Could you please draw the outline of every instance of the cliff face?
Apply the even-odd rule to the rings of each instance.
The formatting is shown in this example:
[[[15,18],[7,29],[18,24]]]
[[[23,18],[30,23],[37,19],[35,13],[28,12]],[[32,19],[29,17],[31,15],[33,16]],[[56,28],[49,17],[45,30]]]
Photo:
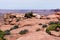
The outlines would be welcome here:
[[[58,13],[54,13],[46,16],[44,15],[39,15],[37,14],[33,16],[35,17],[27,18],[26,19],[25,14],[12,14],[14,13],[5,14],[3,18],[4,18],[4,20],[3,25],[1,21],[0,23],[0,30],[7,32],[6,31],[6,30],[10,30],[8,32],[11,34],[9,35],[5,35],[5,38],[8,40],[60,40],[60,37],[55,37],[58,36],[60,35],[60,31],[59,29],[59,32],[58,33],[54,32],[56,31],[52,32],[51,32],[53,35],[49,35],[50,34],[46,33],[46,28],[49,27],[49,23],[52,22],[59,22],[60,20],[59,21],[60,17],[60,12],[56,12]],[[59,34],[57,35],[54,34]],[[30,15],[29,14],[29,16],[30,16]],[[54,37],[53,34],[54,36],[55,35]]]

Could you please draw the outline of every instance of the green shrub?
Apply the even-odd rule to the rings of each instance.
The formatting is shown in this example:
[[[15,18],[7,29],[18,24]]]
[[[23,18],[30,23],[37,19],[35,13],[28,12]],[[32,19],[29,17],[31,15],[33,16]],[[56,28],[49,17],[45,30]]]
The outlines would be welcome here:
[[[49,24],[49,25],[56,24],[60,24],[60,21],[54,21],[56,22],[51,21]]]
[[[52,21],[49,23],[49,25],[54,24],[56,23]]]
[[[49,26],[46,30],[47,33],[50,34],[51,34],[50,31],[53,31],[51,30],[56,31],[56,28],[60,28],[60,24],[51,24],[53,25],[49,25]]]
[[[1,29],[0,32],[0,38],[3,38],[4,37],[5,31],[4,33]]]
[[[48,25],[50,26],[46,29],[51,30],[56,30],[54,29],[58,26],[55,24],[51,25]]]
[[[19,27],[20,26],[16,25],[9,30],[11,30],[19,28]]]
[[[60,31],[56,28],[58,28],[60,29],[60,24],[57,24],[57,27],[56,26],[55,31],[59,32]]]
[[[22,35],[28,33],[28,30],[24,29],[26,30],[22,30],[18,33]]]
[[[49,29],[46,29],[46,33],[47,33],[51,35],[51,33]]]
[[[42,25],[43,29],[44,28],[48,26],[45,24]]]
[[[5,36],[5,31],[4,33],[1,29],[0,31],[0,40],[7,40],[3,37]]]
[[[10,35],[10,33],[11,35],[10,30],[3,31],[5,32],[5,35]]]
[[[33,17],[33,13],[31,12],[27,13],[25,15],[26,18],[30,18]]]

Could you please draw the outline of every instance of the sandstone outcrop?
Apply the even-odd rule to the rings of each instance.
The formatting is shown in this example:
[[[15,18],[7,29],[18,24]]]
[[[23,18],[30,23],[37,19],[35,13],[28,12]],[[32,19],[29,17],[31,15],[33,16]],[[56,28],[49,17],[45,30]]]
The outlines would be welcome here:
[[[10,13],[4,14],[4,22],[2,23],[0,23],[0,30],[4,31],[9,30],[10,30],[11,35],[10,33],[10,35],[5,35],[5,38],[8,40],[60,40],[60,37],[57,36],[60,36],[60,32],[59,34],[60,31],[59,32],[53,31],[51,31],[51,32],[53,35],[49,35],[50,34],[46,33],[46,28],[50,27],[49,26],[49,23],[52,22],[59,22],[60,20],[57,18],[60,18],[60,12],[56,12],[58,13],[51,14],[46,16],[45,15],[33,14],[33,18],[31,15],[31,18],[29,14],[28,13],[29,17],[25,17],[25,14],[14,13]],[[22,30],[28,30],[28,33],[25,34],[24,32],[21,33],[24,33],[24,35],[19,34],[19,32],[23,31]],[[55,35],[56,36],[52,36],[54,35]],[[59,30],[60,30],[60,29],[57,29]],[[43,26],[44,26],[44,27],[43,28]]]

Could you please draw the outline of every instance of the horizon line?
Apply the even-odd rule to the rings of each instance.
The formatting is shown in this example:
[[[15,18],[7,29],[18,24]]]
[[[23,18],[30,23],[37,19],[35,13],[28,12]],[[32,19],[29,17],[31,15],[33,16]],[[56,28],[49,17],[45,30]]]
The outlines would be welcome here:
[[[52,10],[56,9],[60,9],[60,8],[53,8],[55,9],[51,8],[53,9],[0,9],[1,10],[51,10],[54,9]]]

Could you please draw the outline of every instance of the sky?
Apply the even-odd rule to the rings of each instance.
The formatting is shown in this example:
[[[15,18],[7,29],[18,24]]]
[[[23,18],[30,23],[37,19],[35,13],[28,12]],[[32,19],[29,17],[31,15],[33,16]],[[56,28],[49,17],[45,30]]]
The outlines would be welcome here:
[[[0,9],[53,9],[60,8],[60,0],[0,0]]]

